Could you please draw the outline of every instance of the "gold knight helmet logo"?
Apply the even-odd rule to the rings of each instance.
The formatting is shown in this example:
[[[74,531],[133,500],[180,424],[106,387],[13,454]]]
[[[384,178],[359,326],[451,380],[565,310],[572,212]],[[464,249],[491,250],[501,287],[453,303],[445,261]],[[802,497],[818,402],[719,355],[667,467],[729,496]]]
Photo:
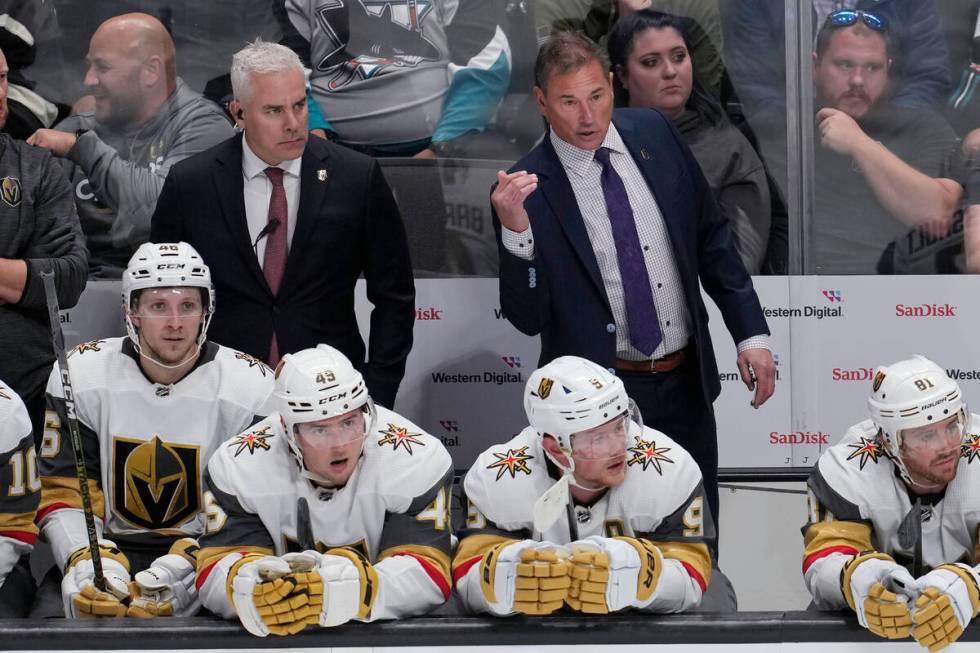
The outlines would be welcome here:
[[[20,181],[16,178],[7,176],[0,179],[0,196],[6,204],[12,207],[16,207],[20,205],[22,198],[22,194]]]
[[[155,436],[149,441],[114,438],[113,504],[116,512],[132,524],[153,530],[171,528],[181,524],[200,510],[199,450],[197,446],[168,443]]]

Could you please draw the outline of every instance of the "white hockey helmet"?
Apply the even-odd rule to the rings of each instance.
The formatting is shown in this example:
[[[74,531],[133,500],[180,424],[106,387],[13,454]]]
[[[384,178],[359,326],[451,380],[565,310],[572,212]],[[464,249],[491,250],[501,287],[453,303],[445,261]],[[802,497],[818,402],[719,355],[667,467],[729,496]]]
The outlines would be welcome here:
[[[138,330],[130,318],[130,312],[134,310],[139,291],[152,288],[173,287],[195,287],[203,289],[202,304],[205,308],[204,320],[196,341],[199,348],[203,346],[215,306],[215,295],[209,269],[195,249],[186,242],[173,243],[143,243],[131,258],[122,277],[122,295],[127,333],[139,352],[140,348]]]
[[[320,344],[315,348],[306,349],[283,357],[276,369],[274,389],[271,398],[271,406],[282,418],[285,428],[287,441],[305,476],[317,481],[325,480],[308,471],[303,461],[303,454],[296,435],[296,425],[340,416],[359,408],[365,413],[364,420],[365,428],[361,438],[373,430],[376,419],[376,410],[370,397],[362,375],[340,351],[325,344]]]
[[[948,376],[945,370],[932,361],[919,354],[909,359],[900,361],[888,366],[881,366],[876,369],[868,402],[868,406],[872,421],[880,432],[880,437],[886,453],[896,463],[904,480],[912,482],[900,453],[905,430],[937,423],[953,416],[958,416],[962,428],[966,425],[967,410],[958,384]]]
[[[637,407],[629,398],[621,380],[604,368],[584,358],[564,355],[531,373],[524,392],[524,406],[529,422],[542,438],[547,434],[554,437],[562,451],[571,456],[573,434],[599,426],[621,415],[629,415],[636,424],[642,424]]]

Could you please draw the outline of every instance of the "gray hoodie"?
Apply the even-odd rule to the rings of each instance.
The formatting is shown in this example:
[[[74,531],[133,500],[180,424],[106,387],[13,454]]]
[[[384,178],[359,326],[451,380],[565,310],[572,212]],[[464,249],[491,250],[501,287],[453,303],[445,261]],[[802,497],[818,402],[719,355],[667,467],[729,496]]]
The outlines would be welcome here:
[[[221,108],[191,89],[178,79],[176,89],[149,121],[140,127],[126,131],[96,121],[92,112],[68,117],[55,128],[61,131],[74,132],[80,129],[90,130],[80,136],[68,156],[73,193],[90,254],[90,277],[119,277],[137,247],[148,240],[151,217],[167,174],[174,163],[207,149],[233,135],[233,128]]]
[[[0,378],[9,385],[23,398],[30,398],[43,390],[54,359],[46,302],[39,271],[54,269],[60,308],[69,308],[75,305],[86,283],[87,257],[71,196],[71,190],[63,172],[50,153],[0,133],[0,258],[26,260],[27,277],[21,300],[15,304],[0,303],[0,332],[4,337],[4,348],[0,356]],[[45,241],[53,227],[69,224],[77,234],[67,254],[56,258],[44,258],[36,248]]]

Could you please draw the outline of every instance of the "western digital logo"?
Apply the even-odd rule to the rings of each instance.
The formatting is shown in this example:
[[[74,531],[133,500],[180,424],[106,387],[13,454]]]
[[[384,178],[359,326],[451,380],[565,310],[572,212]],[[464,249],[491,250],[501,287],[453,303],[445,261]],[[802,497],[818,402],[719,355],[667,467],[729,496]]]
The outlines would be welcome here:
[[[798,317],[821,319],[842,317],[843,313],[843,308],[841,304],[833,307],[829,306],[813,306],[796,307],[792,308],[786,307],[763,307],[763,312],[766,317],[786,318],[800,318]]]
[[[431,372],[431,376],[432,382],[436,384],[450,384],[481,383],[501,385],[512,383],[526,383],[521,372],[513,373],[500,373],[488,371],[483,372],[471,374],[463,373]]]
[[[822,293],[827,300],[832,303],[842,301],[842,295],[840,290],[823,290]]]
[[[512,356],[504,356],[500,358],[509,368],[514,369],[521,368],[521,361],[520,357]]]
[[[954,368],[946,370],[949,377],[954,380],[980,380],[980,370],[966,370]]]

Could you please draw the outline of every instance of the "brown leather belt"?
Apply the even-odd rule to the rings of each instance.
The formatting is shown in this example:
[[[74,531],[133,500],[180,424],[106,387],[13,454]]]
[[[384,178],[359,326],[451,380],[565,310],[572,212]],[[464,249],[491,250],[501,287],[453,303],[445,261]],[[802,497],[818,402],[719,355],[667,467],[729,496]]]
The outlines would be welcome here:
[[[644,373],[665,373],[673,371],[681,365],[686,359],[686,347],[661,358],[653,360],[635,361],[620,359],[616,359],[615,368],[622,371]]]

